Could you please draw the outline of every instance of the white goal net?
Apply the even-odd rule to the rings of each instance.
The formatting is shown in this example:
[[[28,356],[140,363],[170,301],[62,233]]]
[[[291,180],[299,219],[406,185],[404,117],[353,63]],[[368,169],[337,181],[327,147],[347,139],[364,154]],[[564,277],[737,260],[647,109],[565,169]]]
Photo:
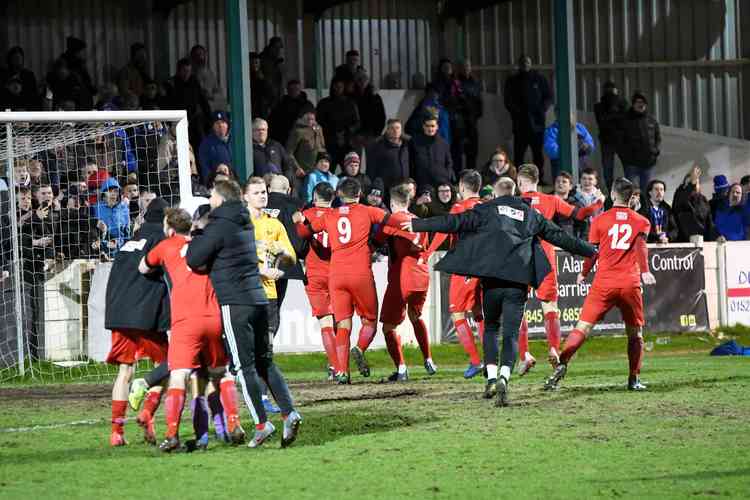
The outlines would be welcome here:
[[[163,198],[171,205],[192,204],[191,157],[185,111],[94,112],[0,112],[0,266],[2,273],[0,304],[0,381],[35,379],[55,381],[109,376],[115,372],[102,362],[109,345],[109,335],[103,328],[104,291],[111,261],[141,222],[145,203],[155,195]]]

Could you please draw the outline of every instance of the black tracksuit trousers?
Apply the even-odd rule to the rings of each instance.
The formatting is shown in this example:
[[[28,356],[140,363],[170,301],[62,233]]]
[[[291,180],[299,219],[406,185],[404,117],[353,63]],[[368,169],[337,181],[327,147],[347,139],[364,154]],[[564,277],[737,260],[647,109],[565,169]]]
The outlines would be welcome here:
[[[483,309],[485,325],[485,330],[483,339],[484,363],[500,366],[509,366],[512,371],[518,356],[518,338],[528,293],[528,285],[495,279],[483,279],[481,283],[483,296]],[[499,357],[499,333],[502,320],[502,349]]]

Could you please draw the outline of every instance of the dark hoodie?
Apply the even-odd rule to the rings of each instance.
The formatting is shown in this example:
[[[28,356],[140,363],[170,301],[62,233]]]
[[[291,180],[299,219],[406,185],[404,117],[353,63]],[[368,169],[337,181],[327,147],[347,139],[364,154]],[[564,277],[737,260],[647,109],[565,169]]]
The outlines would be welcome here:
[[[74,37],[68,37],[66,40],[66,52],[62,54],[61,59],[65,60],[69,69],[77,78],[80,84],[79,96],[76,101],[78,110],[90,110],[94,108],[93,103],[93,97],[97,91],[87,67],[85,59],[78,58],[78,53],[87,47],[84,41]]]
[[[271,112],[269,120],[269,126],[271,138],[284,145],[286,144],[297,120],[305,113],[315,111],[314,105],[308,100],[306,92],[301,92],[297,98],[293,98],[287,94],[283,96],[279,103],[275,106]]]
[[[137,270],[141,259],[164,238],[163,229],[164,210],[168,205],[162,198],[156,198],[150,202],[144,218],[145,222],[130,241],[122,246],[116,256],[112,265],[106,291],[105,328],[112,330],[125,329],[166,332],[169,328],[170,322],[169,300],[166,285],[161,271],[144,275]]]
[[[320,100],[317,109],[317,120],[323,130],[326,145],[330,148],[338,144],[337,138],[337,134],[343,134],[344,145],[349,144],[349,140],[359,128],[360,124],[360,118],[356,102],[351,98],[345,95],[333,96],[332,87],[329,96]]]
[[[19,78],[22,88],[20,98],[22,104],[22,108],[26,110],[37,110],[39,107],[39,97],[36,76],[32,71],[22,66],[14,68],[11,67],[11,59],[15,54],[19,54],[24,58],[24,50],[17,46],[10,49],[7,54],[6,61],[7,65],[0,73],[0,82],[4,85],[13,77]]]
[[[263,289],[258,267],[258,260],[253,228],[248,210],[241,201],[226,201],[219,207],[213,210],[209,216],[209,222],[202,234],[195,237],[189,244],[187,254],[187,264],[194,269],[207,268],[220,305],[261,305],[268,304],[268,300]]]

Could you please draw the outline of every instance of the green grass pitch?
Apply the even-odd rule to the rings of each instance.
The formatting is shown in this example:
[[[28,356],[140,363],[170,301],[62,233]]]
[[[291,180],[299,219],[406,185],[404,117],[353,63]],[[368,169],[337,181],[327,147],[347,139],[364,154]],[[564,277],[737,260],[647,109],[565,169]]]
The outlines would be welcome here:
[[[370,353],[374,373],[369,380],[355,376],[352,387],[332,386],[322,381],[322,355],[280,356],[276,359],[287,374],[304,420],[299,439],[291,449],[279,450],[278,438],[258,450],[234,448],[213,442],[206,453],[163,455],[142,443],[133,417],[125,427],[130,446],[118,449],[108,448],[110,400],[108,384],[6,385],[0,388],[0,499],[118,499],[283,498],[287,499],[440,498],[480,499],[485,498],[685,498],[750,496],[750,358],[709,358],[708,351],[717,342],[707,335],[673,336],[668,345],[647,338],[654,350],[646,354],[642,379],[650,385],[648,393],[630,393],[625,390],[627,371],[625,339],[592,339],[573,362],[559,392],[545,393],[540,388],[550,369],[541,362],[528,377],[511,379],[511,407],[499,409],[481,398],[483,380],[462,380],[464,358],[458,346],[438,346],[433,353],[441,371],[433,378],[426,377],[417,350],[406,350],[413,380],[402,384],[380,383],[391,370],[385,351]],[[191,437],[189,409],[183,417],[183,438]],[[532,350],[542,359],[543,343],[532,342]],[[164,430],[162,410],[157,415],[157,432]],[[246,428],[252,427],[245,411]]]

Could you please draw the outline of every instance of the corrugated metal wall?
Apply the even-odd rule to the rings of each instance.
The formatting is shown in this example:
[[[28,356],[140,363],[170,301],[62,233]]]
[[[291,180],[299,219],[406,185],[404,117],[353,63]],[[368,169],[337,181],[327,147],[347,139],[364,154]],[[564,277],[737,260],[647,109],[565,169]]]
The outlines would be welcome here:
[[[577,74],[577,96],[580,109],[591,111],[600,94],[602,84],[609,79],[616,81],[626,96],[640,88],[650,99],[651,109],[663,124],[734,137],[748,137],[750,125],[745,124],[743,118],[742,73],[748,62],[741,59],[740,18],[750,14],[750,5],[744,0],[574,0]],[[502,86],[520,54],[527,53],[548,77],[552,77],[553,48],[552,0],[515,0],[471,14],[466,21],[466,52],[479,69],[488,91],[502,93]]]
[[[430,69],[434,38],[432,32],[436,15],[435,2],[431,0],[416,0],[408,1],[388,0],[376,2],[361,0],[340,5],[328,10],[321,20],[319,37],[322,41],[322,72],[326,81],[333,75],[335,67],[343,63],[346,51],[357,48],[360,52],[362,63],[377,86],[388,89],[421,87],[430,74]]]

